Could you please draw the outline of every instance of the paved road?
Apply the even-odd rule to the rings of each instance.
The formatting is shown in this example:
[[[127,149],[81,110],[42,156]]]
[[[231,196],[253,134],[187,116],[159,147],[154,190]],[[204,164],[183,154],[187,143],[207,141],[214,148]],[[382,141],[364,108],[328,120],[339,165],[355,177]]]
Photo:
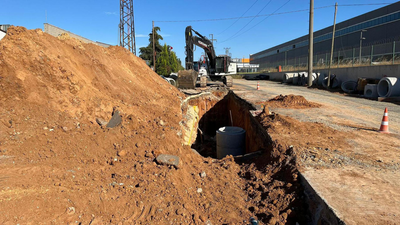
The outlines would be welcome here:
[[[333,93],[325,90],[313,89],[298,86],[283,84],[279,82],[267,81],[263,80],[259,81],[260,90],[256,91],[257,81],[240,79],[235,79],[233,89],[236,94],[252,102],[263,101],[267,100],[281,94],[286,95],[291,94],[304,96],[309,101],[322,104],[324,107],[316,109],[295,110],[285,109],[271,109],[275,112],[293,117],[302,121],[321,122],[337,129],[351,129],[351,126],[338,126],[337,123],[351,124],[379,129],[385,107],[389,109],[389,128],[392,133],[400,134],[400,105],[392,103],[382,102],[356,97],[347,96],[337,93]]]

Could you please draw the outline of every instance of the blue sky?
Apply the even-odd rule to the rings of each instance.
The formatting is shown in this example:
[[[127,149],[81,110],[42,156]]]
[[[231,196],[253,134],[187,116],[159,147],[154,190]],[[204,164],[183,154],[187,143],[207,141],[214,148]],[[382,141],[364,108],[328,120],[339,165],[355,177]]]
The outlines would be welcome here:
[[[172,46],[180,59],[184,62],[184,47],[185,43],[184,32],[186,26],[190,25],[197,31],[205,36],[209,37],[209,34],[214,34],[216,53],[221,55],[225,52],[224,48],[229,48],[233,58],[247,58],[252,54],[307,34],[309,27],[308,23],[309,17],[308,11],[277,15],[267,17],[247,18],[240,19],[193,22],[160,22],[164,21],[177,21],[219,19],[247,16],[263,15],[309,9],[310,0],[216,0],[212,1],[208,0],[197,1],[189,0],[179,0],[171,1],[156,0],[152,1],[134,1],[135,15],[136,44],[138,53],[140,47],[148,46],[148,35],[151,31],[152,21],[156,21],[155,26],[161,27],[161,35],[165,38],[161,42]],[[48,0],[31,1],[23,0],[1,0],[0,24],[10,24],[25,27],[29,29],[42,28],[47,16],[47,22],[92,40],[116,45],[118,44],[119,0],[67,0],[52,1]],[[337,1],[339,5],[337,23],[384,6],[380,5],[357,6],[347,7],[340,5],[351,4],[391,3],[397,2],[392,0],[315,0],[315,8],[326,6],[333,6],[328,8],[316,9],[314,17],[314,32],[333,24],[334,5]],[[195,53],[195,59],[199,58],[204,52],[198,47]]]

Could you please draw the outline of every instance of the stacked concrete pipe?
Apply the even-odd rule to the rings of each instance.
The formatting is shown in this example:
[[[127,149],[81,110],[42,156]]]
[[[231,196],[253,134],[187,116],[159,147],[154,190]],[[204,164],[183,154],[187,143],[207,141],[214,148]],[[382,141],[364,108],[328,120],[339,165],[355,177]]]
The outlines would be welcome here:
[[[284,84],[285,83],[293,83],[293,79],[296,74],[297,73],[284,73],[282,79]]]
[[[396,77],[383,77],[379,82],[377,88],[378,96],[381,97],[391,97],[400,96],[400,80]]]
[[[295,73],[293,77],[292,82],[294,85],[297,85],[299,80],[299,74],[297,73]]]
[[[357,89],[357,82],[355,81],[346,81],[341,84],[341,89],[346,93],[354,93]]]
[[[378,96],[377,88],[377,84],[367,84],[364,89],[364,97],[369,98],[377,98]]]

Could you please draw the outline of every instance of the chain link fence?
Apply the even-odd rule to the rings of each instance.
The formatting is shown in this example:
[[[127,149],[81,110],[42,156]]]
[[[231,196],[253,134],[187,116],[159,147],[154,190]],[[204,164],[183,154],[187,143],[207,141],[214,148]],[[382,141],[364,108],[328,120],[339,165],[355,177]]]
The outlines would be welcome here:
[[[400,64],[400,42],[393,41],[385,43],[361,47],[361,52],[359,47],[356,48],[340,49],[333,53],[331,68],[377,65]],[[308,56],[302,57],[288,57],[287,51],[274,55],[275,60],[268,61],[265,63],[260,62],[260,71],[273,71],[280,65],[284,71],[299,70],[308,68]],[[324,69],[329,67],[330,55],[330,51],[325,53],[313,55],[313,68],[318,69]]]

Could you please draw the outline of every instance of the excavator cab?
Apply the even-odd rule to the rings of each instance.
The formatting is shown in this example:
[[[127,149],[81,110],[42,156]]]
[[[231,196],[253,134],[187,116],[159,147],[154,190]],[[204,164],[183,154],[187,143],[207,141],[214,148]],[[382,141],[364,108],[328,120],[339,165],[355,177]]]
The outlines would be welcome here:
[[[216,57],[216,69],[215,73],[226,73],[230,72],[228,70],[230,62],[231,61],[229,56],[220,56]]]

